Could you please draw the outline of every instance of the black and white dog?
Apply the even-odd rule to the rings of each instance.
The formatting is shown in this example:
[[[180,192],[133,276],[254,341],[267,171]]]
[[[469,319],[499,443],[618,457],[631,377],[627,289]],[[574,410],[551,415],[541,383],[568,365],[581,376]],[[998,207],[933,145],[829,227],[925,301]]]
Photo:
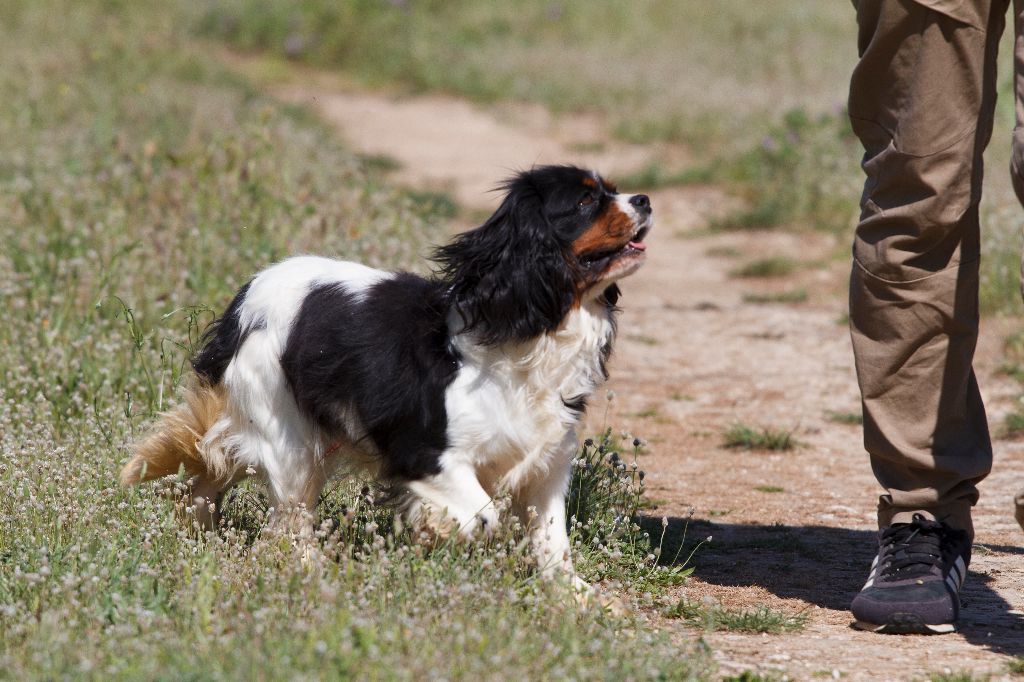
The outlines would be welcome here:
[[[523,172],[503,185],[507,193],[497,211],[484,224],[436,250],[438,273],[432,278],[374,269],[355,263],[308,256],[293,257],[263,270],[238,292],[222,317],[212,325],[193,364],[196,376],[181,405],[163,416],[122,471],[121,480],[128,485],[185,470],[192,478],[198,516],[206,523],[214,522],[214,503],[227,488],[253,472],[266,480],[274,508],[301,504],[312,510],[328,477],[340,469],[363,473],[403,491],[402,516],[406,523],[464,535],[491,531],[498,521],[492,497],[507,493],[519,518],[530,519],[533,546],[542,572],[574,579],[565,515],[565,499],[577,442],[576,430],[588,399],[607,377],[605,366],[615,334],[617,281],[635,272],[645,261],[644,238],[653,224],[648,196],[618,194],[614,185],[592,172],[569,166],[547,166]]]

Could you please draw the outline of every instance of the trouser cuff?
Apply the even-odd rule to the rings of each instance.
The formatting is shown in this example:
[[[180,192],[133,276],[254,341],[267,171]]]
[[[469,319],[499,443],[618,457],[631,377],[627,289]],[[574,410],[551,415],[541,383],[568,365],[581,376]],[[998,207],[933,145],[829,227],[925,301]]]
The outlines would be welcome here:
[[[879,504],[878,515],[879,528],[885,528],[895,523],[910,523],[915,514],[919,514],[930,520],[942,522],[954,528],[967,531],[973,541],[974,531],[971,514],[970,504],[960,503],[926,509],[903,508],[888,506],[883,503]]]

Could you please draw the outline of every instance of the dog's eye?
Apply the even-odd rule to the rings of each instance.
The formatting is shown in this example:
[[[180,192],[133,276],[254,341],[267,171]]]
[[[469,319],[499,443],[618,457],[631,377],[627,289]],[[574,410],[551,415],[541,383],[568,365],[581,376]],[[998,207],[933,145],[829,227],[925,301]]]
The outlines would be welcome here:
[[[579,206],[582,207],[588,206],[594,203],[595,199],[593,194],[588,192],[579,200]]]

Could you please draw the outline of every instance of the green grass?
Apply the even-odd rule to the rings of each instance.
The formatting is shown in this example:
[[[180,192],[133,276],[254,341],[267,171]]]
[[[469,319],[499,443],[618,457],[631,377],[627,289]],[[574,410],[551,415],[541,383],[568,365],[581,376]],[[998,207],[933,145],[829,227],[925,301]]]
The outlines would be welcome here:
[[[447,91],[480,101],[525,100],[540,102],[556,112],[599,111],[608,119],[610,130],[621,139],[641,143],[676,142],[695,152],[685,165],[659,159],[620,179],[623,188],[649,190],[666,186],[713,183],[724,186],[743,199],[743,208],[713,223],[719,229],[782,227],[847,232],[854,222],[863,179],[858,166],[861,152],[842,111],[850,69],[855,59],[854,13],[849,6],[782,0],[766,5],[730,2],[709,7],[684,0],[654,0],[643,5],[613,0],[582,4],[533,0],[501,7],[475,0],[396,2],[366,2],[226,0],[208,7],[195,23],[202,33],[226,39],[243,50],[256,49],[341,70],[371,86],[403,86],[414,91]]]
[[[664,187],[710,183],[714,178],[714,174],[710,168],[702,166],[693,167],[677,171],[670,171],[663,164],[655,163],[647,166],[640,170],[628,175],[621,175],[616,177],[617,183],[623,191],[640,190],[648,191]]]
[[[203,33],[223,38],[244,49],[258,49],[319,65],[340,68],[369,84],[402,84],[415,90],[448,91],[480,100],[525,99],[540,102],[557,111],[600,110],[609,113],[612,126],[624,138],[640,141],[678,139],[697,147],[745,147],[761,138],[763,121],[778,119],[786,109],[803,105],[822,114],[845,100],[845,83],[856,48],[851,7],[780,0],[767,6],[728,2],[714,8],[684,0],[655,0],[642,6],[617,0],[577,3],[531,0],[504,6],[472,0],[400,2],[369,2],[223,0],[207,7],[197,23]],[[786,97],[777,96],[781,88],[789,89]]]
[[[659,344],[659,340],[653,337],[641,334],[630,334],[625,337],[630,340],[648,346],[655,346]]]
[[[1012,412],[1008,413],[1004,419],[1003,426],[1003,435],[1007,437],[1015,437],[1024,433],[1024,411],[1018,409]]]
[[[982,675],[977,675],[968,670],[936,673],[929,674],[929,682],[986,682],[992,677],[986,674]]]
[[[1021,265],[1020,255],[1022,247],[1020,228],[1021,207],[1010,189],[997,185],[985,190],[989,193],[984,196],[982,206],[982,256],[979,287],[979,304],[983,314],[999,314],[1020,315],[1024,310],[1021,305],[1020,269]],[[996,174],[996,180],[1005,180],[1005,173]]]
[[[709,662],[698,647],[679,646],[635,621],[580,607],[565,591],[536,579],[514,526],[488,546],[426,545],[392,531],[390,511],[366,505],[357,484],[334,486],[319,505],[321,554],[303,566],[290,540],[265,527],[265,499],[259,486],[241,488],[225,507],[227,526],[215,534],[197,534],[176,520],[173,480],[126,491],[115,483],[131,443],[158,411],[172,405],[200,330],[256,269],[301,251],[354,259],[378,266],[426,269],[422,255],[444,238],[451,200],[396,190],[385,182],[389,164],[349,154],[308,113],[261,98],[248,83],[219,68],[211,53],[186,32],[194,6],[188,2],[5,2],[0,8],[4,60],[0,66],[0,298],[0,487],[0,676],[16,679],[432,678],[479,679],[497,671],[518,678],[686,678],[700,675]],[[657,566],[657,545],[631,522],[642,495],[640,471],[618,467],[607,444],[600,459],[581,451],[591,469],[577,472],[574,486],[590,491],[576,506],[573,534],[581,572],[629,600],[681,581],[686,568]]]
[[[769,493],[781,493],[786,491],[783,487],[768,485],[763,485],[761,486],[757,486],[753,489],[760,492]]]
[[[455,217],[459,212],[458,204],[449,194],[442,192],[404,189],[401,193],[408,198],[414,208],[423,215],[449,219]]]
[[[785,431],[768,427],[753,427],[740,423],[736,423],[729,427],[724,435],[723,442],[724,447],[751,450],[780,451],[787,451],[793,449],[797,444],[790,431]]]
[[[682,538],[670,538],[678,543],[678,551],[671,556],[663,556],[662,550],[666,543],[667,524],[663,523],[658,534],[642,529],[638,513],[645,505],[644,471],[639,468],[637,457],[641,449],[636,439],[625,459],[614,445],[609,429],[599,438],[586,440],[575,462],[567,506],[573,544],[580,551],[578,568],[588,579],[623,581],[634,591],[658,594],[665,588],[681,584],[694,570],[690,564],[695,548],[685,555],[681,555],[685,532]],[[591,552],[585,551],[588,546],[596,549]]]
[[[730,609],[713,602],[707,603],[683,599],[665,611],[665,616],[680,619],[689,625],[710,631],[722,630],[735,632],[776,634],[801,631],[804,627],[807,619],[804,613],[788,614],[762,606],[752,609]]]
[[[782,678],[777,674],[765,674],[747,670],[737,675],[735,675],[721,678],[720,682],[777,682]]]
[[[707,249],[705,254],[710,257],[731,259],[740,257],[742,253],[739,249],[733,246],[717,246]]]
[[[358,158],[364,170],[387,174],[401,169],[402,165],[399,161],[387,155],[381,154],[359,154]]]
[[[859,164],[863,152],[850,131],[844,110],[850,73],[856,60],[855,12],[849,4],[780,0],[770,3],[698,3],[687,0],[653,0],[642,5],[616,0],[576,3],[532,0],[501,6],[479,0],[360,1],[339,3],[328,0],[224,0],[196,7],[192,25],[204,35],[224,39],[242,50],[257,50],[324,67],[336,68],[368,85],[454,93],[480,101],[525,100],[539,102],[556,111],[595,111],[604,114],[618,137],[636,142],[681,142],[694,153],[686,165],[661,159],[639,170],[622,185],[649,188],[692,183],[722,185],[744,200],[741,208],[714,223],[718,229],[780,228],[826,230],[850,239],[864,180]],[[983,248],[980,301],[984,312],[1020,313],[1018,207],[1004,170],[1010,159],[1003,135],[1014,126],[1011,34],[1006,33],[1002,50],[995,135],[986,155],[988,174],[982,208]]]
[[[814,114],[804,108],[794,108],[785,113],[781,122],[764,129],[762,139],[737,153],[717,157],[709,166],[711,179],[730,188],[745,200],[744,206],[731,214],[714,221],[713,227],[724,230],[782,227],[811,229],[848,234],[855,222],[860,191],[863,180],[857,165],[860,154],[859,143],[853,136],[844,116],[830,113]]]
[[[637,621],[579,607],[563,593],[536,580],[514,527],[487,547],[424,546],[391,531],[389,511],[364,505],[357,485],[330,489],[320,508],[322,558],[303,569],[287,540],[264,528],[265,503],[259,486],[240,490],[227,507],[228,529],[203,537],[178,526],[165,484],[124,492],[113,483],[130,443],[157,411],[171,405],[199,331],[256,269],[292,253],[310,252],[423,271],[422,255],[445,235],[445,220],[459,210],[450,197],[397,190],[386,182],[394,161],[350,154],[307,111],[270,102],[218,62],[190,32],[345,70],[366,83],[463,94],[484,101],[531,98],[561,111],[599,111],[625,140],[685,143],[696,157],[686,168],[659,162],[626,180],[655,186],[711,182],[727,187],[745,203],[718,228],[769,227],[848,231],[859,190],[858,150],[839,110],[855,46],[850,5],[787,0],[761,5],[660,0],[642,5],[606,0],[590,5],[533,0],[508,6],[471,0],[409,2],[224,0],[214,3],[44,0],[0,4],[0,95],[0,300],[5,316],[0,332],[0,567],[0,669],[10,678],[483,678],[495,670],[519,678],[676,679],[710,675],[704,647],[674,644]],[[658,557],[665,535],[641,530],[633,515],[644,506],[643,476],[606,436],[582,449],[573,478],[573,542],[582,574],[630,597],[642,598],[686,579],[688,557]],[[985,311],[1017,310],[1017,213],[1006,188],[986,192],[982,300]],[[750,429],[737,448],[761,442],[769,430]],[[1001,97],[1000,122],[1012,121],[1012,97]]]
[[[1016,362],[1005,362],[996,369],[998,373],[1009,377],[1020,383],[1024,383],[1024,366]]]
[[[1008,335],[1003,343],[1003,363],[999,369],[1000,373],[1010,377],[1024,387],[1024,332],[1016,332]],[[1024,399],[1021,399],[1013,410],[1004,417],[1002,433],[1003,437],[1017,437],[1024,433]]]
[[[795,272],[798,266],[797,262],[790,258],[781,256],[774,256],[754,260],[730,272],[734,277],[745,278],[775,278],[788,276]]]
[[[863,425],[863,414],[860,412],[846,412],[828,411],[826,413],[826,417],[830,422],[849,425]]]
[[[1007,671],[1011,674],[1017,676],[1024,675],[1024,657],[1015,657],[1007,663]]]
[[[637,418],[652,418],[657,417],[659,413],[656,407],[650,407],[630,414],[629,416]]]
[[[806,302],[808,299],[808,292],[801,288],[792,290],[773,293],[749,293],[743,295],[743,301],[748,303],[759,304],[797,304]]]

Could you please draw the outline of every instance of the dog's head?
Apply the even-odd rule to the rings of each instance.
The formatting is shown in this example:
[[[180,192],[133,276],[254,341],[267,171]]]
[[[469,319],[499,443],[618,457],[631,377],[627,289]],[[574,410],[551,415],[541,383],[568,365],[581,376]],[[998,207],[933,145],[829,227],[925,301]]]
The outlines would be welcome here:
[[[520,173],[502,185],[507,192],[498,210],[480,227],[459,235],[453,242],[438,249],[435,258],[441,266],[441,275],[449,286],[451,302],[462,317],[466,330],[473,330],[484,344],[526,340],[557,329],[569,311],[587,301],[602,296],[612,305],[619,294],[615,282],[635,272],[645,262],[644,238],[652,226],[652,210],[646,194],[619,194],[615,186],[594,172],[570,166],[544,166]]]

